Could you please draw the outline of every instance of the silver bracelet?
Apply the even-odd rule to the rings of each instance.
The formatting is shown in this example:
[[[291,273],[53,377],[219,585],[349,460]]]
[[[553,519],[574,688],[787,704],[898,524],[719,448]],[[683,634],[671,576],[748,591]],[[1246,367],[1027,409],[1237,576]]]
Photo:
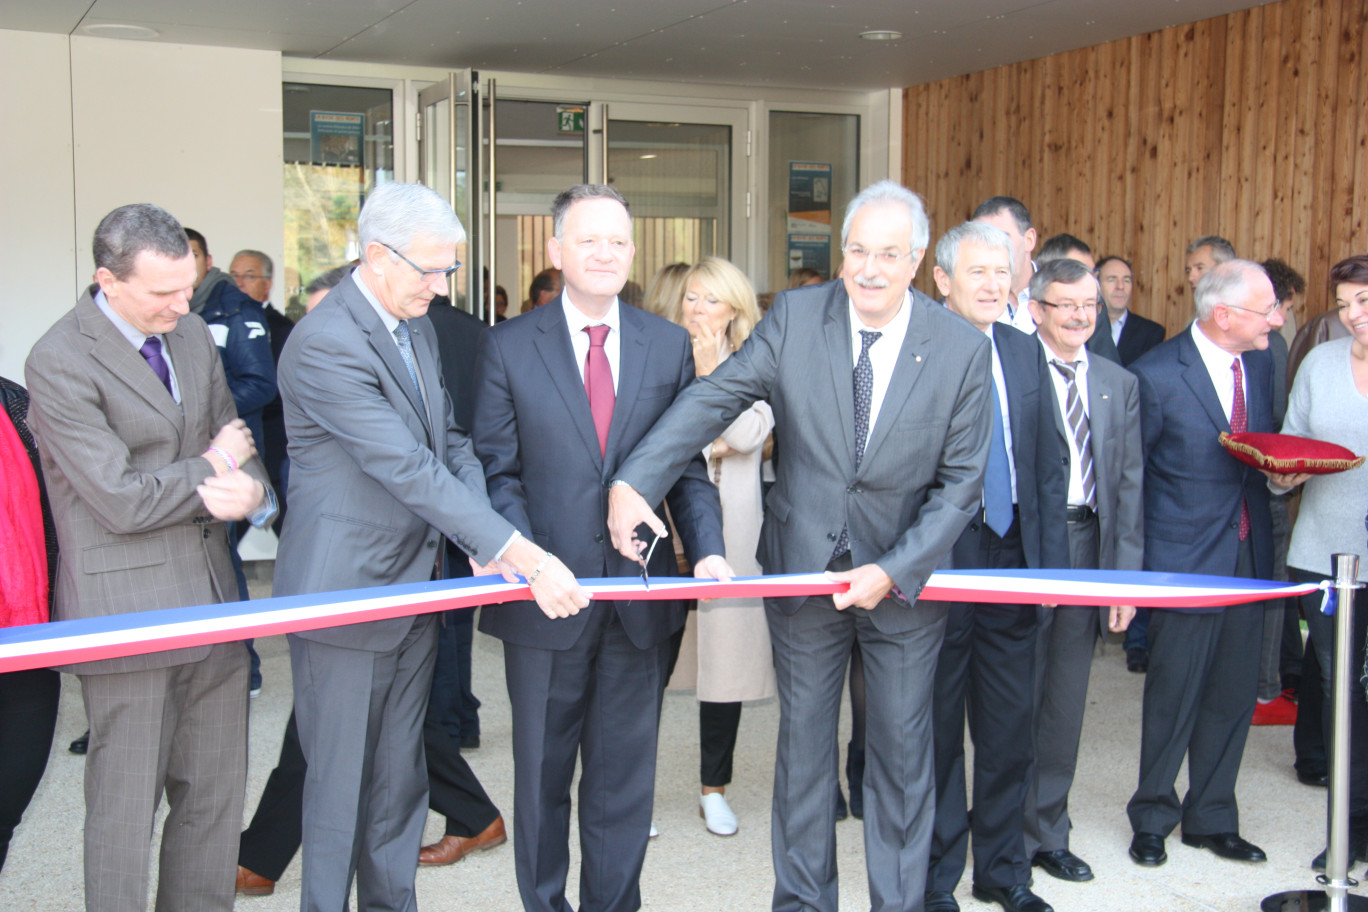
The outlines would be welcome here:
[[[551,552],[547,551],[532,573],[528,576],[527,581],[529,588],[534,584],[536,580],[554,556]]]
[[[215,446],[210,445],[206,450],[215,454],[225,463],[230,472],[237,471],[239,465],[225,449]]]

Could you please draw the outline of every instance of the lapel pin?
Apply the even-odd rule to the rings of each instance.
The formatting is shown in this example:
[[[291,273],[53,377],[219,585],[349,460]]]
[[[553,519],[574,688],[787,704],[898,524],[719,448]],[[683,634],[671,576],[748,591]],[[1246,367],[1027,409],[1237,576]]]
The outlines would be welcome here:
[[[922,360],[922,356],[920,355],[916,355],[915,357],[915,361],[917,362],[921,362]]]

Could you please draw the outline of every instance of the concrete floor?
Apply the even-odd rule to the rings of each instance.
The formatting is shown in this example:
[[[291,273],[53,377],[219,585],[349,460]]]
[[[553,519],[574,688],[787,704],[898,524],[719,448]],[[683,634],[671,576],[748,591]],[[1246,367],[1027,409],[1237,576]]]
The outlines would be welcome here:
[[[1127,672],[1117,646],[1095,659],[1077,781],[1072,792],[1073,850],[1090,863],[1098,876],[1089,884],[1064,884],[1037,870],[1034,888],[1060,912],[1111,910],[1255,910],[1264,896],[1284,890],[1316,888],[1308,863],[1324,844],[1325,791],[1299,785],[1293,775],[1290,727],[1252,729],[1239,783],[1242,834],[1266,850],[1271,860],[1258,866],[1233,863],[1181,844],[1176,833],[1168,841],[1169,863],[1155,870],[1137,867],[1126,854],[1131,833],[1123,810],[1136,781],[1142,677]],[[772,885],[768,813],[779,708],[773,701],[745,707],[729,799],[740,820],[740,833],[725,839],[707,834],[697,813],[697,703],[690,693],[671,693],[665,700],[654,819],[661,833],[648,852],[642,882],[643,907],[648,910],[768,910]],[[16,836],[0,880],[0,909],[75,912],[82,909],[82,760],[67,753],[67,744],[86,727],[76,679],[64,676],[61,710],[48,771]],[[471,764],[511,825],[512,771],[509,713],[500,643],[477,633],[474,648],[475,689],[482,702],[482,748],[467,754]],[[418,871],[419,902],[424,910],[518,910],[511,842],[450,867]],[[265,679],[264,693],[251,704],[248,816],[275,761],[291,701],[288,651],[283,637],[258,641]],[[859,820],[850,819],[837,824],[841,903],[844,909],[869,909]],[[271,897],[239,897],[237,908],[249,912],[281,912],[298,908],[300,873],[296,859]],[[956,895],[966,910],[997,908],[971,899],[968,871]],[[425,842],[441,838],[442,820],[430,815]],[[571,902],[578,878],[576,836],[572,834]]]

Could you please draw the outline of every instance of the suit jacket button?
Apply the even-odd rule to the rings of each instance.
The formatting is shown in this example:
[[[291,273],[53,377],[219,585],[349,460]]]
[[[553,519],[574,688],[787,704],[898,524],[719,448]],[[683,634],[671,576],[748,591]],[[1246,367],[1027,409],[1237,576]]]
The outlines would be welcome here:
[[[594,541],[601,544],[604,539],[603,535],[600,533],[594,536]]]
[[[1061,459],[1061,464],[1067,466],[1069,463],[1069,457],[1064,455]]]
[[[207,540],[210,538],[210,529],[206,525],[203,529],[203,538]]]
[[[430,550],[435,549],[436,547],[436,540],[430,540],[425,543],[425,547]]]
[[[828,532],[827,537],[828,541],[832,541],[832,542],[836,541],[838,537],[836,533],[832,533]]]

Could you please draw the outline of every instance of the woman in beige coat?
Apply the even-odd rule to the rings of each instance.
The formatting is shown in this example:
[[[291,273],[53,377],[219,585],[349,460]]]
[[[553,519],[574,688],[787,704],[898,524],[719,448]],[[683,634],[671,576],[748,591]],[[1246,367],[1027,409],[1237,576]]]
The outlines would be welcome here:
[[[723,794],[732,774],[732,761],[743,701],[774,697],[775,681],[767,623],[760,598],[703,601],[689,619],[696,635],[697,696],[700,702],[701,812],[709,831],[721,836],[734,835],[739,825]],[[762,516],[760,466],[764,444],[775,423],[768,403],[758,402],[742,414],[704,452],[720,495],[727,558],[739,576],[760,574],[755,557]],[[709,256],[691,268],[685,279],[685,292],[677,321],[690,331],[697,376],[706,376],[743,343],[760,317],[754,292],[742,271],[725,260]]]

